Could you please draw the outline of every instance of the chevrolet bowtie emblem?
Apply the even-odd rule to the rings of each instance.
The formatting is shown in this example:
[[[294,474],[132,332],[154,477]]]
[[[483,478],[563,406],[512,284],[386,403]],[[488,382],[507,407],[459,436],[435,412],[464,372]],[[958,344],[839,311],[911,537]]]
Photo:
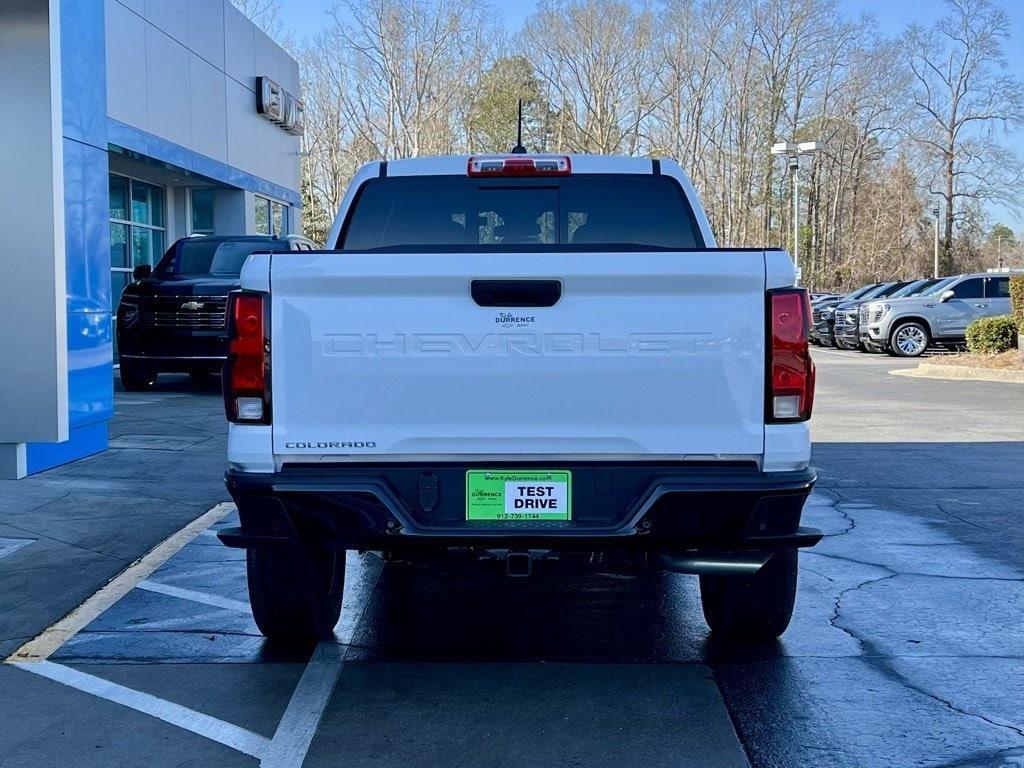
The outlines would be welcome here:
[[[190,301],[182,304],[180,309],[193,311],[202,309],[204,305],[203,303],[194,301]]]

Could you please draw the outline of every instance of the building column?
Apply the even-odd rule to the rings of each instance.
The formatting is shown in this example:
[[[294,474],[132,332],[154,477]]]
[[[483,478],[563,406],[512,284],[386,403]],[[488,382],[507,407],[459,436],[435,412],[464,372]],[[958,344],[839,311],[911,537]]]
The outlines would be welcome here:
[[[4,168],[5,183],[0,186],[0,208],[9,222],[17,222],[17,247],[4,251],[4,279],[0,283],[0,302],[9,323],[0,338],[0,356],[4,370],[0,384],[0,478],[20,477],[26,473],[24,443],[34,440],[67,440],[69,430],[64,231],[64,199],[59,11],[58,0],[6,0],[0,6],[0,66],[6,84],[0,91],[0,110],[18,119],[0,121],[0,167]]]
[[[5,256],[5,280],[0,285],[0,302],[16,321],[0,339],[5,376],[0,377],[0,444],[0,477],[20,477],[74,460],[107,448],[107,422],[113,415],[108,176],[104,0],[6,0],[0,4],[0,68],[11,80],[0,93],[0,104],[20,119],[0,125],[0,162],[11,182],[0,187],[0,206],[19,226],[19,246]]]

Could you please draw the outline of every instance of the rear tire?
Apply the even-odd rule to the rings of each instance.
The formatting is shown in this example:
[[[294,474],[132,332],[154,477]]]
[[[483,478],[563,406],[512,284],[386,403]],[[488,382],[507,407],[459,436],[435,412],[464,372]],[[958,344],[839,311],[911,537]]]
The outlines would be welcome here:
[[[250,601],[255,621],[262,634],[270,639],[288,642],[307,642],[330,636],[339,619],[344,588],[346,552],[281,546],[272,548],[247,550],[247,576]]]
[[[123,388],[127,391],[143,391],[151,389],[156,383],[158,376],[157,372],[149,368],[125,362],[120,363],[119,375]]]
[[[900,357],[918,357],[926,351],[931,341],[930,333],[927,327],[917,321],[909,321],[897,325],[891,333],[889,341],[889,348],[894,355]]]
[[[798,558],[796,549],[787,549],[776,552],[758,572],[750,576],[724,575],[705,575],[700,577],[701,600],[705,618],[715,637],[750,642],[769,642],[783,634],[789,625],[795,603],[797,580]]]

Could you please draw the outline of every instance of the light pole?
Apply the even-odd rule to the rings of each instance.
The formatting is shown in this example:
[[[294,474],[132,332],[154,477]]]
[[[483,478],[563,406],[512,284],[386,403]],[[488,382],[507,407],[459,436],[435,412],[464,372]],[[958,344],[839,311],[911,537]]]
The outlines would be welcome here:
[[[788,157],[788,167],[792,175],[793,195],[793,241],[792,256],[797,273],[798,283],[801,276],[801,270],[799,262],[799,157],[804,156],[814,155],[824,151],[825,147],[824,143],[819,141],[796,143],[790,142],[781,142],[774,144],[771,148],[771,155],[783,155]]]
[[[939,276],[939,221],[940,209],[938,203],[936,203],[933,209],[933,215],[935,223],[934,232],[934,272],[933,277],[938,280]]]

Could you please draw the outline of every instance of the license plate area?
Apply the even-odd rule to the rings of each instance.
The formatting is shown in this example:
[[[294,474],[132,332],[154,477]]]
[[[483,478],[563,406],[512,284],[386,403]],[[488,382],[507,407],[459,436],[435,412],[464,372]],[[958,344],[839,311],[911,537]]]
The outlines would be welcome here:
[[[520,522],[571,521],[572,487],[572,472],[565,470],[467,470],[466,475],[466,521]]]

